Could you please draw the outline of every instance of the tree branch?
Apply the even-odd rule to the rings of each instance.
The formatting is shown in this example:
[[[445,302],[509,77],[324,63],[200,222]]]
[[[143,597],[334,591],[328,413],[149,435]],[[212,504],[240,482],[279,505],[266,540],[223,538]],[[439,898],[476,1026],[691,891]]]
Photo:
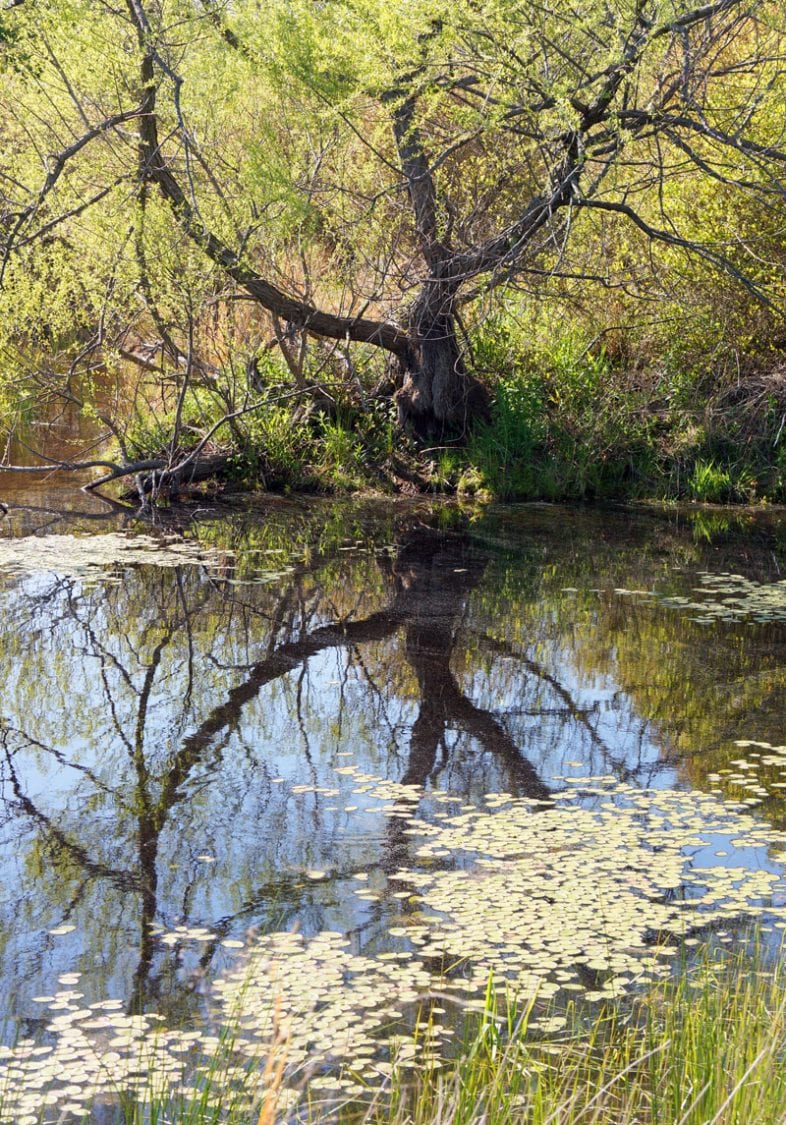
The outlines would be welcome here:
[[[48,195],[52,192],[71,159],[94,140],[120,124],[140,117],[144,112],[144,106],[112,115],[88,130],[71,144],[49,158],[50,162],[45,180],[35,199],[17,215],[16,220],[6,238],[0,259],[0,285],[2,285],[8,260],[15,246],[16,239],[24,224],[35,215]],[[44,229],[50,229],[53,223],[48,223]]]
[[[576,203],[579,207],[621,214],[627,218],[651,240],[680,248],[709,262],[741,284],[761,303],[782,318],[786,319],[786,312],[777,305],[748,277],[723,255],[701,244],[649,224],[629,205],[621,202],[593,199],[581,199]]]
[[[257,300],[266,310],[299,327],[324,337],[371,343],[400,356],[408,355],[410,348],[409,336],[389,322],[325,313],[311,304],[291,297],[249,267],[206,226],[164,158],[158,137],[154,87],[151,83],[153,62],[157,63],[171,78],[173,73],[149,47],[151,29],[141,0],[126,0],[141,45],[147,53],[148,88],[145,99],[146,114],[142,136],[146,159],[144,172],[159,188],[183,231],[218,266]],[[174,76],[178,87],[182,80]]]

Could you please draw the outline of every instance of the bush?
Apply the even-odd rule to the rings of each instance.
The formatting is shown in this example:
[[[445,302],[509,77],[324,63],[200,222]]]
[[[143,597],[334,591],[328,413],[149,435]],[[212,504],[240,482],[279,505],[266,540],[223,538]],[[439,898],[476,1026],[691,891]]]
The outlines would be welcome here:
[[[452,478],[458,490],[488,491],[503,499],[545,499],[605,497],[638,490],[656,474],[653,452],[654,419],[647,409],[647,397],[626,381],[626,376],[603,350],[593,350],[581,333],[569,331],[543,342],[527,342],[511,320],[495,318],[482,328],[474,353],[479,373],[492,382],[494,393],[490,420],[476,427],[465,453],[450,452],[440,465],[441,477]]]

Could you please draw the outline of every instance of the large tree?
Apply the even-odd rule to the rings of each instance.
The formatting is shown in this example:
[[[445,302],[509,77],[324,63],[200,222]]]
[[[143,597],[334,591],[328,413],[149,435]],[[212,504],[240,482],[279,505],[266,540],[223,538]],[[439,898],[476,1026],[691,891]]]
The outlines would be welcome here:
[[[41,299],[64,282],[54,263],[71,260],[103,280],[95,306],[105,319],[120,300],[145,307],[165,352],[188,373],[197,362],[186,331],[173,332],[168,289],[181,287],[193,312],[196,276],[212,302],[248,299],[264,312],[290,360],[292,340],[327,340],[348,365],[354,345],[387,352],[400,421],[422,440],[458,436],[487,408],[487,392],[471,372],[463,329],[464,314],[523,277],[571,272],[571,239],[606,215],[630,224],[642,238],[699,256],[770,303],[776,299],[733,250],[685,231],[669,206],[668,182],[708,180],[758,200],[768,214],[782,205],[785,156],[780,5],[772,0],[723,0],[698,6],[685,0],[591,0],[551,6],[531,0],[324,0],[231,0],[67,0],[14,0],[0,22],[3,86],[0,129],[6,156],[0,174],[0,272],[11,298],[24,306],[26,287]]]

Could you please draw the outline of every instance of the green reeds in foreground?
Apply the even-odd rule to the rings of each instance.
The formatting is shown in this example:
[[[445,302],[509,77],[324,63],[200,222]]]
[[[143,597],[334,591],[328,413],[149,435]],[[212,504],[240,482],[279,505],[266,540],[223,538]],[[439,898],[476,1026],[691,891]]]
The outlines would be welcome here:
[[[258,1077],[265,1092],[251,1110],[242,1104],[242,1078],[232,1060],[231,1034],[223,1040],[212,1065],[202,1068],[202,1098],[156,1095],[162,1086],[151,1073],[148,1092],[119,1108],[118,1118],[128,1125],[200,1125],[223,1122],[235,1125],[275,1125],[292,1122],[352,1125],[498,1125],[513,1122],[541,1125],[605,1124],[614,1125],[777,1125],[786,1120],[786,969],[780,964],[766,969],[760,958],[741,953],[707,960],[638,999],[607,1003],[590,1018],[578,1008],[569,1011],[565,1029],[545,1039],[542,1030],[527,1031],[533,1006],[523,1012],[498,999],[490,980],[484,1009],[453,1061],[417,1070],[395,1064],[383,1088],[344,1105],[323,1101],[323,1093],[286,1076],[286,1034],[278,1034],[269,1058],[253,1068],[247,1091]],[[299,1087],[299,1106],[293,1109],[292,1086]]]
[[[388,1122],[404,1125],[525,1122],[537,1125],[548,1123],[624,1123],[771,1125],[786,1121],[786,972],[781,966],[766,972],[743,955],[707,964],[664,986],[631,1006],[607,1007],[586,1025],[574,1014],[570,1032],[547,1043],[527,1040],[525,1014],[510,1036],[491,1004],[473,1040],[451,1070],[421,1073],[415,1082],[394,1073],[391,1090],[357,1118],[368,1123]]]

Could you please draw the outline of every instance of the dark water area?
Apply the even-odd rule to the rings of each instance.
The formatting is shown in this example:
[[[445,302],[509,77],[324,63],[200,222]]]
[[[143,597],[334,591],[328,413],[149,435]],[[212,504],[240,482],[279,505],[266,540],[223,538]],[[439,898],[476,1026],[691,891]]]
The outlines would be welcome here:
[[[80,488],[103,471],[98,468],[73,472],[56,470],[54,462],[81,462],[101,457],[108,435],[103,434],[96,420],[84,414],[77,404],[65,402],[50,407],[43,418],[31,421],[16,431],[3,451],[3,463],[19,467],[30,466],[34,471],[23,472],[0,470],[0,501],[15,508],[18,521],[24,505],[30,517],[35,513],[56,523],[68,512],[82,512],[87,520],[104,520],[115,505],[99,496],[83,494]],[[31,524],[41,530],[46,526],[47,519],[39,519]]]
[[[778,836],[786,825],[786,713],[786,524],[780,515],[579,510],[537,505],[470,511],[424,503],[267,501],[164,513],[157,526],[111,512],[93,498],[43,494],[29,483],[5,494],[13,509],[0,523],[0,959],[6,1041],[41,1031],[52,1014],[42,1004],[76,973],[83,1005],[114,997],[127,1012],[156,1010],[174,1024],[200,1023],[208,981],[231,970],[256,935],[295,930],[306,939],[327,932],[345,936],[353,954],[382,958],[412,947],[404,937],[413,902],[397,875],[420,864],[437,876],[463,864],[448,842],[419,853],[412,816],[428,827],[444,811],[455,817],[520,799],[551,817],[560,794],[577,798],[562,818],[600,806],[609,820],[641,794],[673,793],[717,800],[744,828],[689,841],[691,861],[709,870],[754,872],[759,918],[778,917],[786,898]],[[752,916],[738,903],[712,931],[730,941]],[[549,837],[526,861],[547,896]],[[141,557],[124,555],[118,535],[146,545]],[[611,804],[592,786],[599,777],[612,791]]]

